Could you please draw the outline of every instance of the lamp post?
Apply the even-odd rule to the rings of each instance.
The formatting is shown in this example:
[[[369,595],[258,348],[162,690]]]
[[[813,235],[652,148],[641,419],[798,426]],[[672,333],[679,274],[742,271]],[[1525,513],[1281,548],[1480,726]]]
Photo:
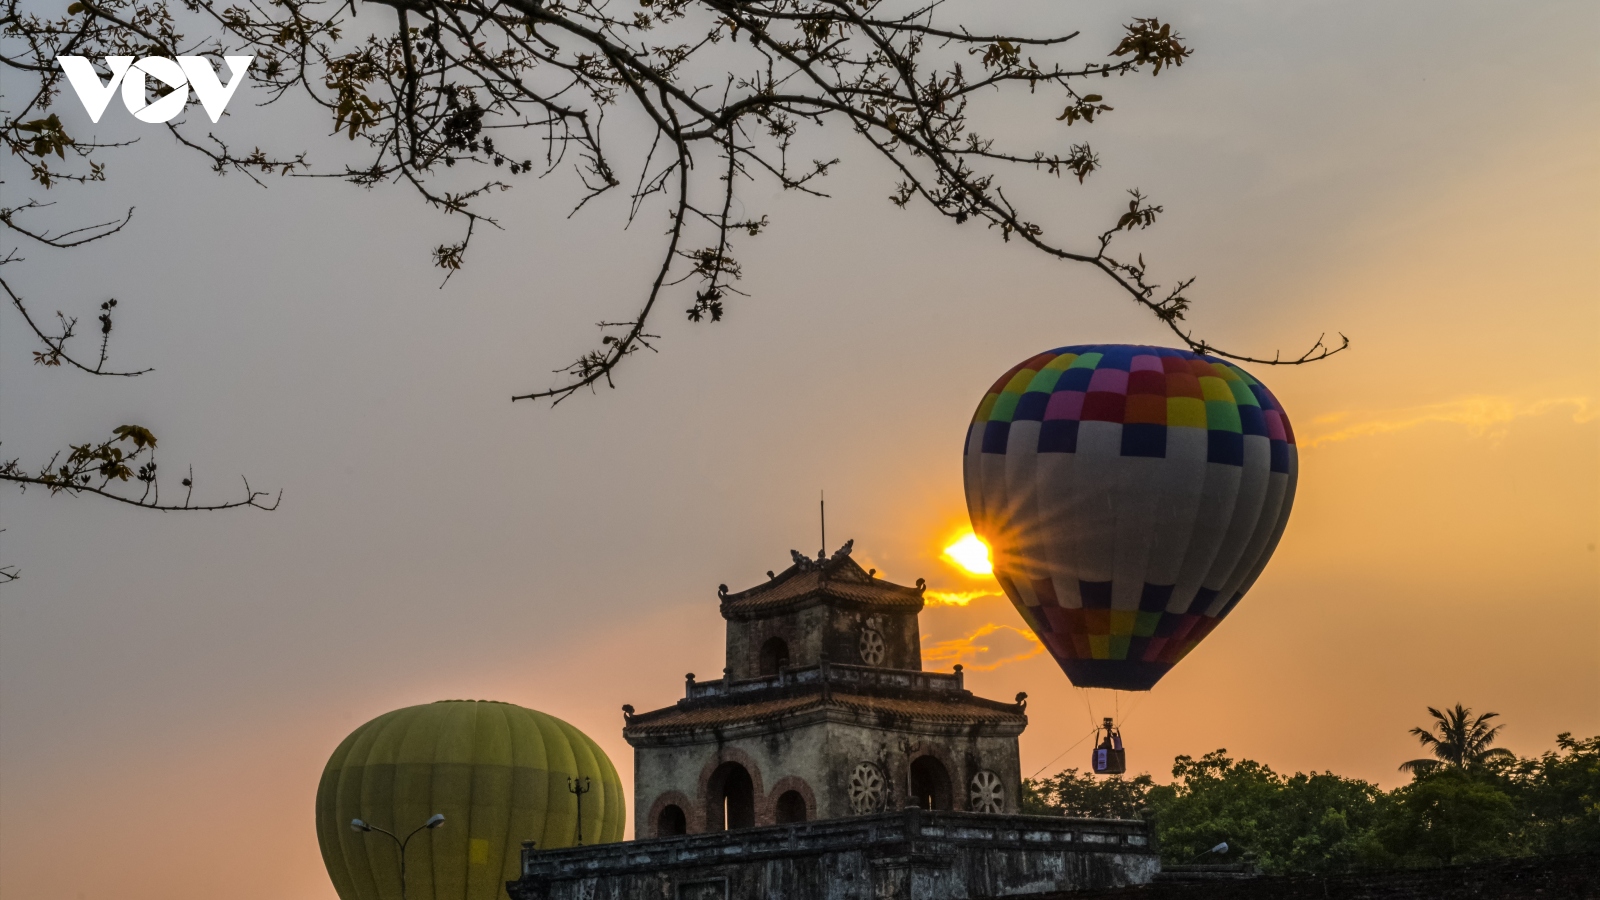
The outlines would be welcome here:
[[[385,829],[372,825],[359,818],[353,819],[350,824],[352,830],[365,833],[376,832],[386,835],[397,845],[400,857],[400,880],[402,900],[406,900],[406,849],[411,838],[422,831],[434,829],[445,823],[444,814],[436,813],[421,825],[414,829],[403,839]]]
[[[583,846],[582,804],[582,796],[592,790],[590,778],[584,776],[576,779],[569,777],[569,792],[574,794],[577,806],[576,846]]]
[[[1213,854],[1225,854],[1230,851],[1228,842],[1221,842],[1196,856],[1190,863],[1191,865],[1196,863],[1203,857]]]

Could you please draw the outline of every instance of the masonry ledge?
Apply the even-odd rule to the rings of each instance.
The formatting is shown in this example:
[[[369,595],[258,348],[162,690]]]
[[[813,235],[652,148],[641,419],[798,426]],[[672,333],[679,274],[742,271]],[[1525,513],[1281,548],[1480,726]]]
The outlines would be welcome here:
[[[700,865],[710,860],[732,856],[749,859],[864,851],[876,858],[935,856],[956,846],[1002,849],[1042,849],[1040,844],[1058,846],[1062,852],[1154,855],[1149,825],[1143,821],[907,810],[840,819],[542,851],[525,845],[522,860],[523,877],[541,879],[578,877]]]

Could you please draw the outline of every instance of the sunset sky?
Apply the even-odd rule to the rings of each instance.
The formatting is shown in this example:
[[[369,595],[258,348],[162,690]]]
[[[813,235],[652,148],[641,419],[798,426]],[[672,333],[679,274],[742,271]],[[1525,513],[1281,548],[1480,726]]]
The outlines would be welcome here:
[[[556,714],[595,737],[632,786],[620,705],[652,709],[681,697],[684,672],[718,678],[724,659],[716,585],[742,590],[818,546],[817,494],[827,491],[829,549],[853,537],[859,562],[904,585],[926,577],[932,599],[920,622],[928,667],[967,666],[967,687],[994,699],[1030,694],[1023,774],[1084,765],[1091,717],[1120,716],[1133,769],[1168,779],[1173,756],[1225,748],[1287,772],[1329,769],[1394,787],[1430,704],[1501,712],[1504,744],[1522,755],[1552,749],[1556,733],[1600,734],[1600,60],[1592,49],[1600,8],[1585,2],[1040,3],[1007,5],[1006,24],[1041,32],[1083,30],[1083,57],[1098,59],[1134,14],[1171,19],[1197,50],[1180,70],[1108,84],[1112,115],[1069,133],[1043,100],[998,104],[985,127],[1046,148],[1091,138],[1106,165],[1084,185],[1042,177],[1017,180],[1051,235],[1081,243],[1111,223],[1136,185],[1167,210],[1157,227],[1128,239],[1166,283],[1193,274],[1196,333],[1240,352],[1298,352],[1323,333],[1350,335],[1350,351],[1304,368],[1247,366],[1284,404],[1300,441],[1300,493],[1275,560],[1230,618],[1147,696],[1074,690],[988,577],[966,573],[942,553],[967,530],[960,455],[967,422],[993,379],[1032,353],[1077,342],[1172,343],[1101,276],[887,200],[894,177],[835,132],[834,200],[795,198],[758,185],[742,202],[773,217],[771,232],[740,244],[747,292],[716,326],[661,319],[659,353],[634,359],[611,390],[550,407],[508,402],[590,345],[595,320],[629,314],[658,257],[659,219],[623,232],[624,197],[569,219],[571,180],[526,181],[494,202],[506,230],[483,235],[468,266],[441,290],[427,253],[456,230],[401,189],[218,177],[156,134],[112,157],[106,186],[61,196],[86,215],[137,206],[131,230],[90,250],[32,257],[15,284],[49,313],[120,299],[114,358],[157,371],[114,383],[28,364],[33,346],[14,314],[0,320],[0,440],[25,462],[136,421],[159,434],[163,470],[194,464],[203,496],[229,496],[241,475],[284,496],[277,512],[159,515],[13,489],[0,494],[0,552],[24,577],[0,590],[0,895],[17,900],[334,900],[316,846],[311,807],[322,764],[345,734],[383,711],[442,698],[500,699]],[[336,159],[341,145],[271,109],[251,137]]]

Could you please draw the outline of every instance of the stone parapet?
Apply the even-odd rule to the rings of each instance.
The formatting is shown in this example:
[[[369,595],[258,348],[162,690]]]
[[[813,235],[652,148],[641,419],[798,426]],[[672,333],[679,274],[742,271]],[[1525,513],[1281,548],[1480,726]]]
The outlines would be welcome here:
[[[828,684],[857,689],[883,689],[944,695],[960,694],[965,690],[961,672],[943,673],[904,669],[892,669],[825,662],[819,665],[784,670],[774,675],[738,680],[686,681],[685,700],[690,701],[758,696],[792,687]]]
[[[548,851],[524,845],[521,879],[507,884],[511,900],[733,900],[739,898],[782,900],[954,900],[1149,883],[1160,867],[1153,834],[1146,822],[929,811],[914,808],[892,813]]]

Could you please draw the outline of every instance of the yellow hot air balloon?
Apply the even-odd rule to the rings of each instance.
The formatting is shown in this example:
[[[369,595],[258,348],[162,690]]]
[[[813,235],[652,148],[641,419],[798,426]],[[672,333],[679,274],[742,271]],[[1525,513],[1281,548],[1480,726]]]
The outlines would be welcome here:
[[[505,882],[519,877],[521,842],[533,839],[541,849],[576,845],[581,802],[582,844],[620,841],[626,817],[621,782],[610,760],[594,741],[567,723],[543,713],[500,702],[450,700],[396,710],[365,723],[341,742],[324,769],[316,800],[316,826],[323,859],[340,900],[402,900],[400,854],[397,842],[383,831],[405,838],[420,827],[407,848],[404,900],[505,900]],[[445,818],[437,828],[422,828],[436,813]],[[356,819],[370,824],[370,832],[351,828]],[[588,785],[587,793],[576,794],[570,788]]]

